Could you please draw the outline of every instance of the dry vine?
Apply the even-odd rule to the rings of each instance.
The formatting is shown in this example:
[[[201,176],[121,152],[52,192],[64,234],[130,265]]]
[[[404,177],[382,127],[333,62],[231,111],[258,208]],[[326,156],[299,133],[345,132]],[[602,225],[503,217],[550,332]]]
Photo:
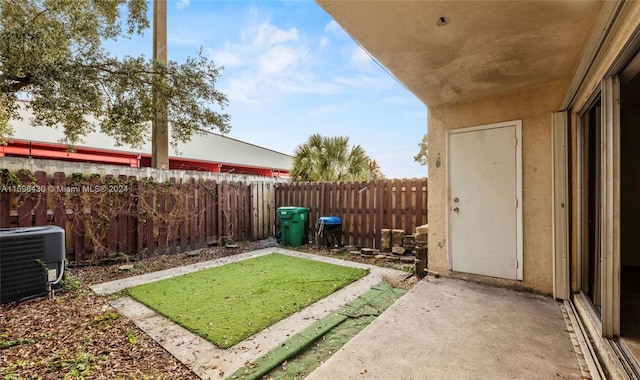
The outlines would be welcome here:
[[[88,261],[93,263],[107,260],[128,259],[130,254],[135,252],[135,247],[129,247],[128,253],[113,248],[115,242],[109,240],[109,231],[120,236],[126,235],[129,231],[119,231],[118,219],[123,218],[137,221],[133,224],[136,229],[146,229],[150,222],[153,227],[153,236],[147,236],[147,240],[157,236],[159,247],[170,247],[177,237],[179,230],[186,228],[191,223],[197,223],[197,228],[204,223],[205,208],[200,207],[201,201],[195,188],[199,186],[216,199],[216,188],[204,181],[184,183],[174,181],[158,182],[150,178],[141,179],[121,177],[75,174],[65,177],[59,176],[47,177],[45,185],[27,170],[21,170],[16,173],[3,169],[0,173],[0,191],[10,193],[10,210],[20,210],[19,214],[33,218],[39,210],[46,210],[47,223],[71,227],[75,238],[84,238],[84,247],[88,247]],[[230,221],[225,229],[229,236],[234,228]],[[228,198],[223,209],[225,220],[229,221],[227,210]],[[138,253],[139,257],[156,253],[148,251]],[[31,210],[23,210],[27,206]]]

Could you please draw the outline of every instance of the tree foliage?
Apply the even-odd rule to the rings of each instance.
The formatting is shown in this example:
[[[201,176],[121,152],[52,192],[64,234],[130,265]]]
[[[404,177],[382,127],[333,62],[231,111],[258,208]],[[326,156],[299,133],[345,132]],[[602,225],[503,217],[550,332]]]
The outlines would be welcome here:
[[[291,176],[294,181],[357,181],[383,178],[379,165],[366,154],[363,148],[358,145],[350,147],[349,138],[345,136],[337,137],[324,137],[318,134],[313,134],[308,138],[307,142],[297,147],[294,155]]]
[[[369,179],[371,180],[382,179],[386,178],[386,177],[382,171],[382,170],[376,160],[370,159],[368,164],[369,168]]]
[[[418,144],[419,148],[419,152],[414,156],[414,160],[420,164],[424,166],[428,166],[428,136],[429,135],[425,134],[422,139],[420,143]]]
[[[154,89],[168,100],[168,116],[173,144],[186,141],[195,133],[215,130],[225,133],[230,130],[229,115],[220,112],[227,104],[227,97],[216,89],[215,85],[221,69],[200,53],[182,63],[169,61],[165,66],[143,56],[118,58],[111,56],[102,46],[103,40],[123,38],[135,33],[140,35],[149,25],[146,0],[0,0],[0,143],[6,143],[13,133],[9,120],[19,118],[20,97],[30,101],[25,104],[33,111],[33,125],[63,128],[66,143],[72,145],[81,141],[81,137],[97,129],[115,138],[116,143],[139,147],[149,139],[150,122],[155,114]],[[167,78],[159,82],[158,77]]]

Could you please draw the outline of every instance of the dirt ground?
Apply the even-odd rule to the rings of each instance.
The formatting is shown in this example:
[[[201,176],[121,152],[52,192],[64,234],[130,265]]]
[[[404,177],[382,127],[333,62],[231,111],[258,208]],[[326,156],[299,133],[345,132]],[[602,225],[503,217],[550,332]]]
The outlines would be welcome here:
[[[237,248],[213,247],[199,250],[191,254],[180,254],[150,257],[139,261],[113,263],[109,265],[75,267],[70,265],[64,290],[58,292],[54,300],[38,298],[16,304],[0,305],[0,379],[74,379],[78,378],[107,379],[198,379],[193,373],[132,323],[109,307],[107,296],[98,296],[89,290],[90,285],[103,282],[232,255],[265,247],[265,242],[240,242]],[[391,260],[365,257],[347,252],[334,252],[310,244],[298,250],[378,265],[408,269],[412,266]],[[134,265],[130,270],[119,269],[124,264]]]

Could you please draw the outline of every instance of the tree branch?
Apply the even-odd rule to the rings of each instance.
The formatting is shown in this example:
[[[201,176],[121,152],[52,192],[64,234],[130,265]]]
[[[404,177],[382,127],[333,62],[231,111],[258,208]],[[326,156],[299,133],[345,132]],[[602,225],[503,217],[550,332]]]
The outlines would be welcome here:
[[[23,88],[31,84],[32,77],[29,75],[22,77],[13,77],[7,78],[12,81],[14,82],[10,84],[7,87],[8,92],[13,93],[15,93],[19,91]]]
[[[84,68],[90,68],[98,70],[114,75],[131,75],[131,73],[140,74],[146,74],[155,75],[159,73],[152,71],[145,70],[127,71],[115,70],[110,68],[106,65],[99,65],[91,64],[89,65],[81,64],[78,65]],[[142,81],[146,84],[147,82]]]
[[[40,12],[35,15],[31,21],[33,23],[35,22],[37,18],[38,18],[44,14],[50,12],[50,10],[49,8],[45,8]]]

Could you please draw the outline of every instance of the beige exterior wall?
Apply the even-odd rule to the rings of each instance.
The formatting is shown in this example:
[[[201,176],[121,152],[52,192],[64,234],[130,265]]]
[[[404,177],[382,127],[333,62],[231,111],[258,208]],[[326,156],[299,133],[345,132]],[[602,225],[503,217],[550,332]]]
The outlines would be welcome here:
[[[429,245],[429,269],[434,270],[446,275],[497,283],[510,286],[527,288],[550,295],[553,290],[552,265],[551,162],[551,114],[559,109],[569,84],[568,80],[520,90],[498,96],[467,102],[430,107],[428,115],[429,149],[429,186],[428,217],[430,230]],[[523,226],[523,282],[495,279],[478,276],[464,275],[449,272],[447,224],[447,130],[507,121],[522,120]]]

